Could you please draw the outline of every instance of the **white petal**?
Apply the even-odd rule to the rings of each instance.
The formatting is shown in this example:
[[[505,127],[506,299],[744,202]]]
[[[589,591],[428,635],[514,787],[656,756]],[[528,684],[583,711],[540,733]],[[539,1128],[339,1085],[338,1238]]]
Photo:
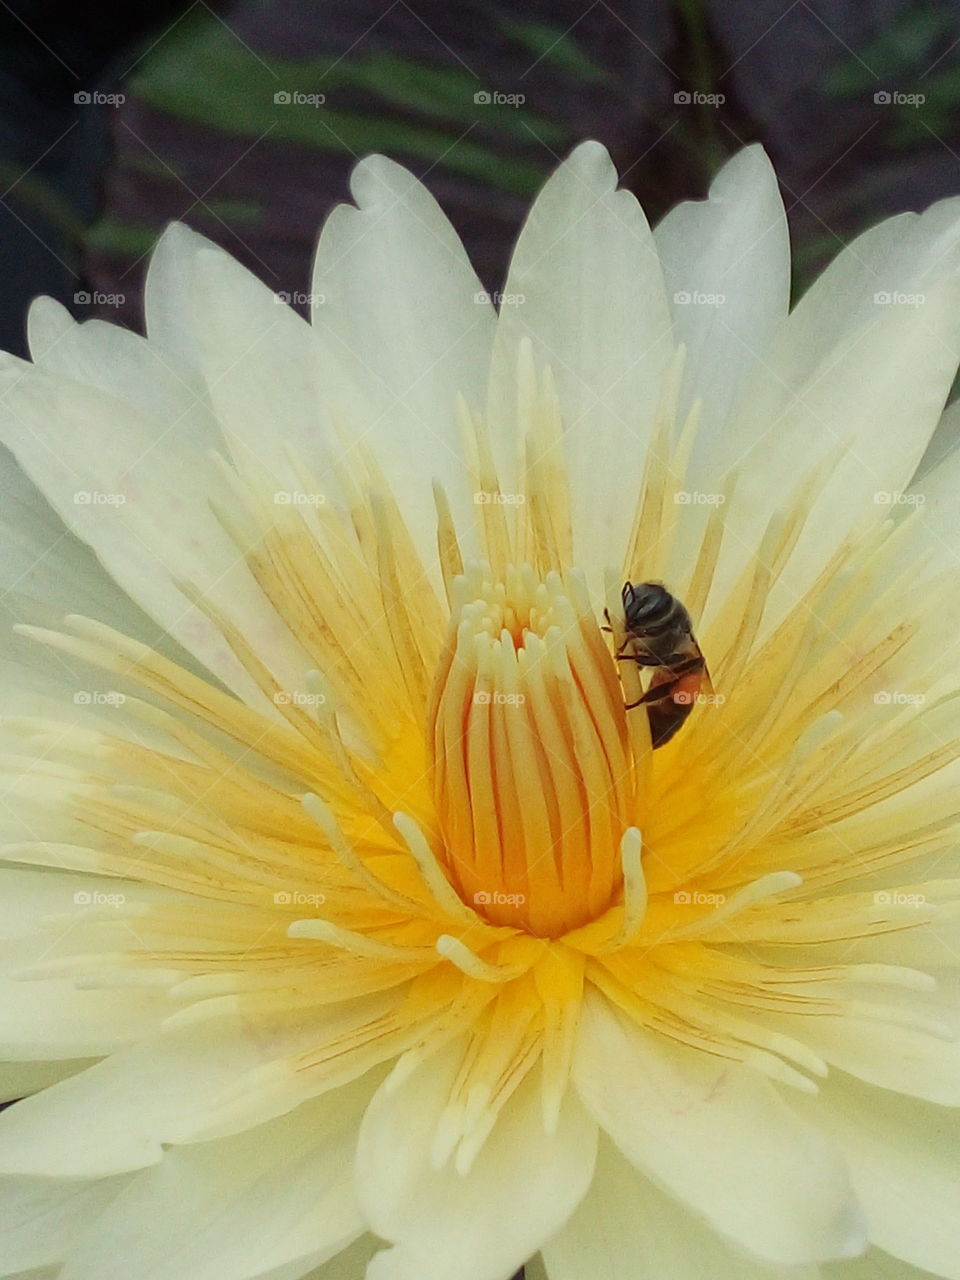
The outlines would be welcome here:
[[[14,1101],[46,1088],[93,1065],[94,1059],[80,1058],[54,1062],[36,1061],[0,1063],[0,1102]]]
[[[0,872],[0,940],[19,939],[35,939],[37,948],[42,952],[49,952],[50,942],[35,937],[46,916],[64,916],[92,902],[94,895],[115,895],[131,889],[130,882],[118,878],[95,876],[43,869],[4,868]],[[136,891],[146,898],[183,901],[183,897],[162,889],[158,894],[151,886],[137,884]]]
[[[913,1267],[879,1249],[871,1249],[861,1258],[825,1264],[822,1269],[823,1280],[942,1280],[930,1272]]]
[[[28,320],[31,355],[37,367],[51,374],[98,388],[116,399],[127,402],[167,425],[167,430],[179,441],[189,440],[195,447],[213,448],[220,442],[217,424],[204,397],[200,381],[189,368],[181,368],[169,353],[132,331],[99,320],[75,323],[63,306],[49,297],[38,298],[31,307]]]
[[[0,869],[0,975],[14,979],[28,1002],[33,976],[30,971],[91,950],[89,935],[83,935],[82,923],[91,912],[136,903],[182,905],[189,898],[163,888],[110,877],[59,871],[44,867],[25,869],[4,865]],[[132,939],[129,923],[118,915],[111,935],[104,920],[99,926],[103,949],[130,947]],[[26,823],[28,838],[39,838]],[[20,1067],[29,1071],[31,1064],[24,1063]],[[57,854],[50,853],[51,862]]]
[[[28,1271],[17,1273],[15,1280],[58,1280],[59,1272],[59,1263],[51,1267],[32,1268]]]
[[[43,1059],[60,1060],[103,1056],[154,1032],[170,1009],[156,992],[147,990],[77,990],[71,980],[56,979],[25,982],[0,977],[0,1058],[30,1061]],[[10,1110],[0,1115],[0,1125],[15,1112]],[[43,1095],[37,1095],[18,1105],[27,1106]]]
[[[6,449],[0,448],[0,605],[0,678],[4,715],[24,714],[70,717],[75,710],[70,704],[77,692],[91,688],[90,668],[61,654],[54,656],[37,642],[13,633],[18,622],[58,628],[68,613],[77,612],[95,617],[141,641],[157,644],[170,658],[195,666],[185,651],[171,642],[108,575],[89,548],[73,536]],[[97,708],[87,706],[80,711],[88,728],[100,716]]]
[[[720,443],[716,464],[718,478],[729,467],[739,472],[737,487],[724,513],[727,533],[709,606],[715,609],[741,569],[755,554],[764,528],[774,512],[788,510],[791,498],[817,465],[831,464],[829,478],[810,505],[802,535],[768,603],[764,627],[772,626],[784,609],[807,589],[851,529],[865,521],[884,519],[890,510],[878,496],[905,490],[939,418],[960,357],[960,201],[944,201],[920,217],[905,214],[872,229],[849,245],[811,288],[775,338],[760,370],[739,395]]]
[[[261,594],[234,545],[217,522],[209,505],[211,497],[229,502],[200,442],[184,430],[184,421],[169,417],[160,402],[152,414],[95,386],[36,369],[14,378],[8,367],[11,382],[0,406],[0,436],[73,534],[91,546],[115,581],[163,628],[234,689],[255,700],[260,696],[214,627],[188,601],[175,582],[186,579],[228,613],[265,658],[273,660],[282,681],[301,675],[305,663]]]
[[[916,540],[910,549],[916,555],[920,544],[934,558],[924,574],[944,569],[955,570],[960,549],[960,449],[956,444],[956,436],[960,429],[960,403],[945,411],[940,426],[939,455],[931,454],[929,468],[910,485],[910,497],[916,495],[917,517],[915,521]],[[915,504],[907,502],[908,509]]]
[[[825,1015],[803,1019],[802,1041],[825,1061],[871,1084],[946,1106],[960,1106],[960,1041],[942,1039],[924,1030],[851,1014],[847,1016]],[[801,1034],[795,1017],[772,1016],[763,1018],[763,1022],[772,1029],[794,1036]],[[957,1031],[956,1013],[951,1020],[948,1010],[942,1007],[930,1010],[932,1017]]]
[[[374,1099],[362,1124],[357,1159],[357,1186],[362,1208],[372,1230],[394,1244],[376,1257],[368,1272],[369,1280],[505,1280],[561,1226],[589,1186],[595,1158],[596,1129],[574,1097],[567,1100],[556,1134],[550,1138],[543,1130],[538,1079],[529,1077],[506,1105],[490,1137],[467,1175],[431,1167],[430,1148],[463,1050],[460,1045],[429,1060],[398,1087],[383,1086]]]
[[[341,495],[330,463],[336,447],[332,434],[331,409],[342,410],[342,396],[350,404],[357,391],[346,375],[339,376],[325,364],[322,346],[310,326],[250,272],[225,253],[213,246],[201,249],[192,259],[192,308],[198,331],[196,356],[223,435],[220,447],[242,465],[250,461],[276,491],[304,486],[289,458],[291,453],[313,473],[319,486],[318,500],[333,501]]]
[[[952,1280],[960,1278],[960,1179],[957,1172],[960,1153],[960,1112],[954,1108],[945,1108],[871,1088],[838,1073],[826,1080],[817,1099],[801,1099],[801,1111],[843,1150],[859,1198],[867,1216],[872,1242],[890,1254]]]
[[[595,1180],[586,1199],[563,1229],[542,1250],[549,1280],[687,1280],[818,1280],[819,1268],[784,1266],[760,1262],[731,1247],[677,1201],[640,1175],[606,1138],[601,1143]]]
[[[865,1246],[862,1220],[839,1152],[795,1116],[768,1080],[744,1067],[715,1059],[631,1027],[596,994],[584,1002],[574,1071],[576,1084],[588,1108],[632,1163],[703,1216],[717,1230],[764,1259],[791,1264],[855,1254]]]
[[[368,1233],[364,1233],[352,1244],[327,1262],[309,1273],[303,1280],[363,1280],[368,1263],[381,1246],[381,1242]],[[289,1280],[286,1276],[274,1276],[270,1274],[261,1280]]]
[[[145,329],[150,342],[158,347],[181,375],[189,380],[188,370],[197,368],[197,328],[194,315],[194,272],[197,255],[203,250],[217,248],[212,242],[181,223],[173,222],[167,226],[154,247],[147,270],[144,292]]]
[[[491,379],[490,416],[499,453],[502,489],[515,487],[517,366],[520,341],[529,337],[537,366],[550,365],[555,375],[566,435],[566,454],[572,482],[575,560],[586,570],[596,573],[622,555],[643,475],[645,456],[661,388],[661,376],[672,349],[671,326],[659,257],[642,211],[631,193],[617,189],[617,173],[603,146],[590,141],[579,146],[547,182],[533,206],[519,238],[509,271],[504,298],[498,322]]]
[[[427,189],[402,167],[378,155],[362,160],[350,177],[357,208],[342,203],[332,211],[320,235],[313,277],[313,323],[329,351],[333,368],[344,367],[366,394],[373,417],[349,424],[373,444],[386,476],[394,483],[423,554],[435,560],[435,531],[430,483],[434,476],[443,482],[456,512],[473,520],[455,408],[459,393],[475,411],[483,407],[496,317],[455,231]]]
[[[357,1126],[374,1084],[361,1081],[235,1138],[167,1151],[160,1165],[137,1176],[102,1217],[89,1228],[68,1261],[61,1280],[167,1280],[247,1280],[292,1263],[303,1272],[349,1245],[364,1228],[353,1194],[351,1165]]]
[[[202,1123],[220,1093],[248,1071],[323,1038],[323,1026],[306,1020],[302,1026],[247,1028],[240,1019],[226,1017],[183,1027],[154,1036],[21,1103],[0,1115],[0,1171],[80,1177],[96,1177],[155,1164],[163,1157],[162,1143],[182,1140],[189,1130]],[[42,984],[20,983],[19,989],[28,991]],[[112,992],[82,992],[77,995],[116,995]]]
[[[81,1229],[108,1205],[126,1184],[127,1178],[120,1177],[91,1182],[74,1182],[41,1178],[0,1178],[0,1275],[4,1276],[48,1263],[61,1261],[68,1253]]]
[[[695,489],[706,483],[713,441],[725,420],[734,394],[760,362],[774,332],[788,313],[790,285],[790,253],[786,219],[775,173],[761,146],[755,145],[742,150],[722,167],[710,187],[707,201],[683,203],[672,210],[654,231],[672,309],[676,339],[687,347],[680,411],[683,418],[697,396],[703,404],[689,487]]]
[[[954,400],[944,411],[917,469],[917,475],[914,479],[915,484],[930,472],[955,451],[960,443],[960,401]]]
[[[70,534],[62,522],[6,449],[0,449],[0,536],[4,550],[0,562],[0,585],[4,607],[11,621],[60,622],[67,612],[86,611],[141,638],[155,637],[157,629],[109,577],[89,549]],[[27,601],[34,607],[28,617],[24,610]]]

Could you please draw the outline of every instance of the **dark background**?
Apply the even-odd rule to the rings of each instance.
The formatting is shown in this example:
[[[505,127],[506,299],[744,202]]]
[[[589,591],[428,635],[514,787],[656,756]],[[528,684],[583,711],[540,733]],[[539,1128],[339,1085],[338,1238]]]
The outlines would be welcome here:
[[[221,243],[278,291],[305,292],[316,229],[330,205],[347,197],[348,172],[358,156],[381,149],[425,178],[460,230],[488,288],[499,288],[519,221],[539,183],[576,141],[591,135],[603,141],[654,221],[679,198],[701,195],[722,159],[749,141],[762,140],[778,169],[794,237],[797,291],[855,233],[891,212],[919,208],[960,188],[960,5],[848,0],[693,0],[569,3],[534,0],[452,4],[447,0],[258,0],[151,4],[145,13],[128,4],[59,5],[0,1],[0,346],[22,352],[24,306],[38,292],[52,293],[80,316],[94,313],[138,327],[145,255],[165,222],[178,217]],[[296,95],[324,95],[322,106],[295,100]]]

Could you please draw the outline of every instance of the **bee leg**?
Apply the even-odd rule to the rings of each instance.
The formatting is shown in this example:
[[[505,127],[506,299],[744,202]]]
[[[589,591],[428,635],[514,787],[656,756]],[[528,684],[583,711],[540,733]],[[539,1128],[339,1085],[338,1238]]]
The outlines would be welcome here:
[[[680,682],[680,678],[653,685],[634,705],[644,704],[650,706],[670,699]]]
[[[624,710],[628,711],[645,704],[645,696],[629,704],[624,704]]]
[[[624,710],[630,710],[641,705],[649,707],[670,699],[674,690],[679,683],[679,679],[654,686],[633,703],[625,704]]]

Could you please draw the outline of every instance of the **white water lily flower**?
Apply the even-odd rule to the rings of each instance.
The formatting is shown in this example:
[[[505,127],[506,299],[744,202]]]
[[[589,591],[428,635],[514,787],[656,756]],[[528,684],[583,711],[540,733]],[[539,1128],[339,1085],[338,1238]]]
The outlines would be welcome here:
[[[943,420],[937,465],[912,482],[944,407],[960,354],[960,201],[887,221],[849,245],[789,316],[787,227],[772,170],[757,147],[728,163],[705,202],[682,205],[653,234],[600,146],[586,143],[549,179],[522,231],[497,315],[436,203],[408,173],[381,157],[364,161],[319,239],[311,327],[220,250],[180,226],[165,233],[149,269],[146,340],[38,301],[29,318],[34,365],[5,359],[0,420],[12,463],[3,482],[4,608],[17,625],[4,666],[0,1033],[5,1097],[32,1094],[0,1116],[0,1275],[40,1266],[66,1280],[505,1280],[521,1267],[552,1280],[854,1280],[960,1275],[958,897],[955,858],[960,712],[957,657],[960,453],[950,453],[957,415]],[[652,751],[639,664],[614,658],[625,637],[620,587],[659,579],[688,607],[714,684],[669,743]]]

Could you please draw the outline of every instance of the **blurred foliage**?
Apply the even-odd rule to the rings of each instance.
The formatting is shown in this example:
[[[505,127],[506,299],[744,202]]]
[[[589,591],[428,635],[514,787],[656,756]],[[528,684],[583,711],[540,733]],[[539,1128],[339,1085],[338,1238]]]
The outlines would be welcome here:
[[[187,18],[132,79],[129,87],[145,104],[191,122],[256,140],[266,136],[311,147],[362,154],[375,149],[436,161],[444,151],[447,167],[486,183],[530,195],[542,180],[543,165],[500,154],[459,135],[477,122],[477,77],[465,68],[429,64],[386,52],[357,52],[352,56],[285,60],[260,52],[254,60],[228,29],[201,8]],[[569,139],[565,127],[526,109],[493,103],[482,133],[503,135],[529,145],[534,133],[546,144],[561,145]],[[312,95],[357,102],[353,109],[323,104],[323,109],[280,111],[277,93]],[[571,54],[570,61],[578,67],[581,61]]]
[[[942,135],[956,129],[958,105],[960,101],[960,67],[955,64],[938,65],[950,52],[954,41],[952,17],[940,7],[925,4],[902,12],[889,27],[858,51],[831,68],[824,80],[824,90],[838,99],[857,100],[867,94],[888,95],[893,101],[876,103],[890,107],[885,136],[890,147],[905,149],[929,142],[930,135]],[[899,94],[915,101],[896,102],[894,95]],[[917,67],[930,68],[918,76]]]
[[[424,178],[459,230],[487,288],[500,287],[513,240],[531,196],[563,155],[584,136],[602,140],[653,223],[684,198],[700,198],[724,159],[754,140],[766,146],[780,177],[794,245],[795,294],[860,230],[889,214],[960,191],[960,6],[946,0],[802,0],[636,0],[590,6],[569,0],[410,1],[316,0],[169,0],[133,21],[115,5],[64,11],[69,38],[54,23],[55,0],[15,0],[7,24],[8,121],[30,137],[0,156],[0,175],[13,195],[7,287],[60,278],[65,301],[82,288],[128,298],[119,319],[137,326],[145,257],[165,223],[179,217],[220,243],[275,288],[304,289],[318,226],[333,204],[349,197],[349,172],[360,155],[384,151]],[[127,99],[119,109],[79,110],[71,104],[76,85],[122,90]],[[283,100],[276,95],[323,95],[315,106]],[[22,112],[24,76],[30,76],[33,111]]]

